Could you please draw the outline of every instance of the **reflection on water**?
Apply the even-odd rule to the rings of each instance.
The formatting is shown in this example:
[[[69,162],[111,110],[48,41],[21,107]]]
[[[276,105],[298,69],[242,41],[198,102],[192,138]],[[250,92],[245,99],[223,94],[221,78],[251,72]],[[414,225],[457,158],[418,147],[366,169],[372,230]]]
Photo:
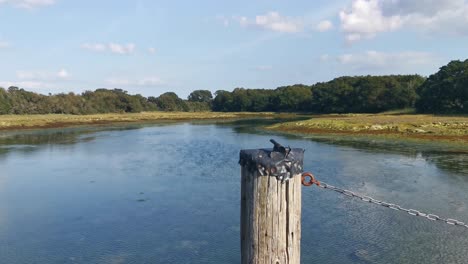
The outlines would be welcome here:
[[[96,139],[96,133],[102,131],[121,131],[139,129],[149,125],[134,124],[126,125],[114,125],[90,127],[67,128],[40,130],[14,131],[15,132],[0,132],[0,159],[2,158],[2,154],[6,154],[9,150],[13,150],[19,152],[27,153],[39,150],[43,147],[49,147],[55,145],[71,145],[82,142],[92,141]],[[156,124],[159,126],[170,125],[162,123],[163,124]]]
[[[266,132],[260,128],[263,126],[267,126],[283,122],[294,121],[298,121],[307,119],[310,117],[303,117],[299,116],[293,119],[289,118],[280,118],[258,119],[243,119],[235,121],[229,122],[220,123],[219,126],[226,126],[231,128],[238,133],[242,133],[259,134],[265,133]]]
[[[449,143],[427,142],[415,142],[402,139],[400,140],[378,140],[367,138],[359,140],[339,140],[331,138],[314,139],[314,140],[333,145],[348,146],[368,152],[390,153],[404,155],[413,158],[423,158],[430,163],[432,163],[441,169],[468,176],[468,146],[459,146]]]
[[[369,136],[358,136],[354,137],[350,136],[323,135],[319,136],[303,135],[297,134],[295,135],[283,134],[283,136],[294,139],[298,138],[302,139],[306,138],[313,141],[334,146],[345,146],[371,153],[383,153],[403,155],[412,158],[423,158],[432,163],[441,169],[457,173],[468,176],[468,146],[449,142],[423,141],[417,141],[409,139],[398,139],[392,138],[388,139]],[[267,132],[251,129],[248,133],[260,133],[264,134]]]
[[[440,169],[453,172],[458,174],[462,176],[468,177],[468,152],[441,152],[435,151],[433,152],[421,152],[421,154],[428,162],[433,163]]]
[[[238,155],[240,149],[267,147],[272,133],[255,128],[263,122],[256,120],[213,124],[204,122],[157,125],[141,125],[4,133],[0,135],[0,255],[4,263],[239,263],[239,204],[240,186]],[[468,221],[468,154],[460,147],[400,141],[367,139],[346,140],[336,137],[308,138],[274,135],[276,139],[285,145],[305,148],[305,167],[325,182],[403,206]],[[302,263],[465,263],[468,256],[468,230],[418,218],[399,212],[350,199],[319,188],[303,188]]]

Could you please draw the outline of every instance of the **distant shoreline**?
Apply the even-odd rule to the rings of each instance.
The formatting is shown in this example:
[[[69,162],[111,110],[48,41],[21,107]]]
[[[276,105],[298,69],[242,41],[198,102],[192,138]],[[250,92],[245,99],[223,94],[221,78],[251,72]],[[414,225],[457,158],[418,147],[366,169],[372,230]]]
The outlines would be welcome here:
[[[343,114],[305,115],[291,113],[255,112],[143,112],[141,113],[121,113],[86,115],[71,115],[57,114],[35,115],[0,115],[0,131],[16,131],[36,129],[47,129],[84,126],[97,126],[117,124],[140,124],[162,122],[217,120],[215,121],[227,120],[261,118],[297,118],[301,116],[310,119],[282,122],[264,127],[265,130],[287,133],[293,133],[313,135],[367,136],[374,136],[396,138],[408,138],[435,141],[447,141],[468,144],[468,116],[442,116],[411,114]]]
[[[307,120],[280,123],[265,127],[268,130],[289,133],[324,135],[334,134],[336,135],[365,136],[374,136],[400,138],[408,138],[435,141],[445,141],[458,142],[464,144],[468,144],[468,116],[441,116],[414,114],[399,115],[377,114],[330,114],[326,115],[316,115]]]
[[[295,114],[279,114],[267,112],[260,113],[242,112],[234,112],[230,113],[218,112],[144,112],[140,113],[116,113],[106,114],[84,115],[51,114],[41,115],[0,115],[0,131],[28,130],[29,129],[45,129],[69,127],[84,126],[93,126],[117,124],[128,123],[148,123],[162,121],[179,121],[202,120],[225,120],[255,118],[280,118],[295,117]]]

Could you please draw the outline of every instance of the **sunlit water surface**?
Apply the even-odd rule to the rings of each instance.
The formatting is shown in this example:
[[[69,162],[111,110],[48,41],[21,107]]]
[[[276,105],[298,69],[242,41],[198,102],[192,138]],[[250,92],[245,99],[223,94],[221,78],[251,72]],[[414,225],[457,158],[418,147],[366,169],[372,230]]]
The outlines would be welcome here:
[[[178,263],[240,263],[239,229],[240,177],[238,154],[240,149],[269,147],[269,139],[273,137],[283,144],[305,149],[305,168],[326,182],[404,206],[468,222],[468,152],[458,147],[385,140],[347,140],[323,137],[310,138],[281,136],[254,130],[250,121],[230,124],[182,124],[96,128],[80,128],[0,134],[0,263]],[[302,263],[468,263],[468,229],[431,221],[353,199],[324,189],[303,187]]]

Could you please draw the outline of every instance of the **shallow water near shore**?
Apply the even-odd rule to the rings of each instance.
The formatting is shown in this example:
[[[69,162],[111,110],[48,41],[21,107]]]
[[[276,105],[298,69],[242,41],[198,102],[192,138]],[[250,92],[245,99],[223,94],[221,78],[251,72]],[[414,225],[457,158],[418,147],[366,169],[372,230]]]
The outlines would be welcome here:
[[[102,128],[74,128],[0,133],[0,263],[240,263],[239,224],[240,171],[238,163],[239,149],[270,147],[269,139],[273,137],[282,144],[306,149],[304,167],[328,183],[401,206],[468,222],[468,151],[461,146],[405,141],[319,137],[290,136],[256,129],[259,124],[275,121],[244,120],[230,123],[213,123],[209,122],[111,126]],[[303,187],[302,245],[302,263],[465,263],[468,258],[468,229],[428,220],[367,203],[318,188]]]

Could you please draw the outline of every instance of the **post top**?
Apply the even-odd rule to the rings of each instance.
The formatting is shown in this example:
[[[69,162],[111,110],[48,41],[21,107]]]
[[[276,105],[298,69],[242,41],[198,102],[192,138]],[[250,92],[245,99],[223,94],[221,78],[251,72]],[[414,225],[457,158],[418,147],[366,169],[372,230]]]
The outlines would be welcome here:
[[[285,148],[275,142],[275,148],[271,149],[268,148],[264,149],[245,149],[240,151],[240,156],[239,165],[246,167],[252,171],[257,171],[262,176],[275,176],[282,181],[289,180],[293,176],[302,173],[303,167],[304,149],[298,148]],[[279,146],[280,147],[288,152],[278,151]]]

